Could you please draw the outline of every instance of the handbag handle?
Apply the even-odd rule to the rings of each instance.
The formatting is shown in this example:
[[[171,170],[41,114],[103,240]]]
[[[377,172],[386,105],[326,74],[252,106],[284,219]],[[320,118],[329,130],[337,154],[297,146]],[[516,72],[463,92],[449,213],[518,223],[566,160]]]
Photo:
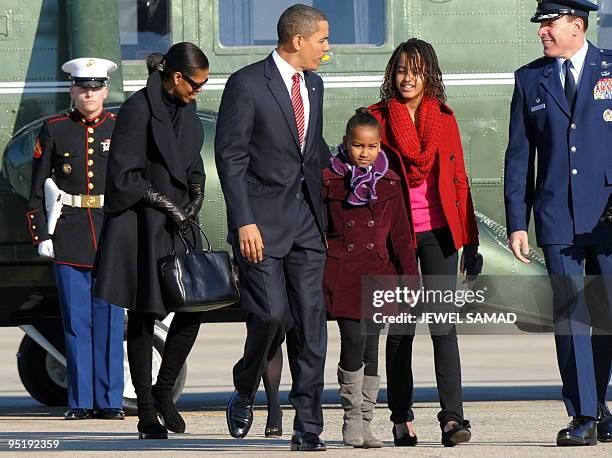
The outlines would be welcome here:
[[[189,219],[191,226],[192,232],[195,240],[195,230],[193,226],[195,226],[203,236],[206,241],[207,249],[202,251],[211,252],[212,248],[210,241],[200,225],[196,222],[191,219]],[[175,228],[174,234],[179,236],[180,240],[185,248],[186,253],[188,253],[195,250],[195,245],[196,244],[192,245],[179,230]],[[173,235],[172,239],[172,243],[171,254],[174,255],[175,253],[175,238]]]

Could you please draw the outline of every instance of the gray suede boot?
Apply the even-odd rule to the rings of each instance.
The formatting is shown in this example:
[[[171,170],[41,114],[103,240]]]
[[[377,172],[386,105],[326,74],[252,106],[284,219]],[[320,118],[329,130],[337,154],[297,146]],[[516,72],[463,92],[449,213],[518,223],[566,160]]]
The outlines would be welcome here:
[[[338,381],[340,385],[339,392],[344,413],[342,431],[344,444],[349,446],[358,447],[362,447],[364,442],[362,430],[362,397],[363,367],[357,371],[353,372],[347,372],[338,366]]]
[[[362,392],[363,400],[361,405],[362,419],[362,429],[364,442],[363,445],[364,448],[379,448],[383,447],[383,443],[379,438],[374,437],[370,429],[370,424],[372,420],[379,390],[380,384],[380,377],[364,375],[363,379]]]

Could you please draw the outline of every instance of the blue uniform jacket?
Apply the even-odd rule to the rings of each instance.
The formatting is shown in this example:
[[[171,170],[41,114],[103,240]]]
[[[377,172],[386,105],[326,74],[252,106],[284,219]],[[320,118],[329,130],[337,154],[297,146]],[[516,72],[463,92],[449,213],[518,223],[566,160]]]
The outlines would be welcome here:
[[[504,190],[508,233],[528,228],[530,214],[533,207],[538,246],[553,244],[584,245],[612,243],[612,230],[598,224],[612,190],[612,51],[601,50],[589,43],[572,116],[560,80],[556,59],[543,57],[517,70],[511,108],[509,139],[505,160]]]

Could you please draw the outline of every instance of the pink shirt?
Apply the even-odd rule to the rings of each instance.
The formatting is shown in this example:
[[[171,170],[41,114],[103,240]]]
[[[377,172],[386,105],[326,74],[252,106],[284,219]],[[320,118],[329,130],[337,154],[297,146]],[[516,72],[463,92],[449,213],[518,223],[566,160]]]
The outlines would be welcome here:
[[[427,178],[422,184],[415,188],[409,189],[412,218],[415,233],[423,232],[447,226],[447,222],[441,204],[437,181],[439,174],[439,168],[436,160]]]

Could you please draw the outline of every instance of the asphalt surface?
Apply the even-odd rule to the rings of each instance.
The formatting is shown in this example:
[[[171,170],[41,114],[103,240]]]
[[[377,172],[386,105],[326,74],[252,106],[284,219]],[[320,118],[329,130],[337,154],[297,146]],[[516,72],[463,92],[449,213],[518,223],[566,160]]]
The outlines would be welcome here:
[[[466,417],[472,422],[472,442],[453,448],[442,448],[436,417],[438,409],[430,339],[425,335],[416,336],[413,363],[415,381],[415,425],[420,445],[410,449],[394,447],[386,402],[384,370],[384,338],[381,338],[381,372],[384,384],[379,397],[381,404],[376,410],[373,429],[386,442],[383,450],[361,450],[343,447],[341,441],[342,412],[338,405],[336,372],[339,350],[339,339],[335,324],[329,323],[329,350],[326,364],[324,402],[325,429],[322,435],[328,446],[327,456],[349,456],[368,453],[381,455],[406,454],[421,456],[612,456],[612,443],[599,444],[595,447],[557,448],[554,444],[555,434],[568,422],[560,395],[560,382],[551,335],[460,336]],[[50,450],[34,449],[22,450],[8,449],[8,440],[25,441],[26,447],[41,446],[40,440],[59,440],[57,453],[63,456],[91,456],[104,454],[141,456],[145,455],[269,455],[280,456],[288,454],[293,414],[285,399],[290,386],[290,376],[286,362],[281,385],[281,398],[284,403],[284,436],[280,439],[267,439],[263,434],[266,419],[265,396],[259,393],[254,425],[246,439],[236,440],[228,436],[223,407],[231,391],[231,367],[240,355],[244,340],[244,326],[240,324],[208,324],[203,326],[188,363],[188,377],[184,392],[178,404],[188,425],[186,434],[172,435],[165,441],[137,441],[135,417],[120,421],[91,420],[72,422],[62,420],[63,409],[43,406],[31,399],[21,384],[16,367],[15,354],[23,334],[18,328],[0,328],[0,453],[48,456]]]

